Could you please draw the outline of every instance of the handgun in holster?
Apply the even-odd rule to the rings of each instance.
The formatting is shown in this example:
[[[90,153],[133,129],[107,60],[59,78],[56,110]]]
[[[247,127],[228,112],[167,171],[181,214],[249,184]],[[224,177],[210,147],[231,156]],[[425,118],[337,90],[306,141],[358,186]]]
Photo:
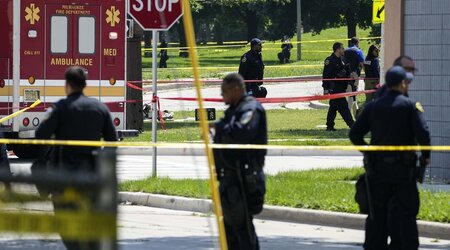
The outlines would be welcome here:
[[[369,181],[369,176],[373,175],[374,170],[374,166],[376,163],[376,158],[372,153],[368,152],[367,151],[364,155],[363,161],[365,170],[366,171],[365,176],[365,182],[367,198],[369,213],[368,215],[370,219],[374,220],[375,217],[373,203],[370,186]]]
[[[417,182],[421,183],[421,185],[424,181],[426,169],[427,164],[425,160],[420,159],[419,162],[419,166],[415,168],[415,174]]]

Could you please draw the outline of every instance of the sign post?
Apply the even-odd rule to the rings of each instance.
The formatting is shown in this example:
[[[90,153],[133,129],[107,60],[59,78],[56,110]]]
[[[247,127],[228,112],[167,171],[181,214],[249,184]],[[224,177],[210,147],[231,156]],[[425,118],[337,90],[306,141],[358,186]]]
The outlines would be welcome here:
[[[152,48],[152,90],[153,94],[152,103],[152,142],[155,143],[157,142],[157,125],[158,109],[161,107],[158,107],[157,90],[157,53],[158,35],[158,31],[153,29],[152,34],[152,41],[153,39]],[[152,155],[152,177],[157,177],[157,147],[154,145]],[[161,116],[160,119],[164,119]]]
[[[372,21],[375,25],[375,23],[380,23],[381,25],[381,37],[382,35],[381,42],[381,62],[380,69],[381,67],[380,75],[383,76],[384,74],[384,63],[385,53],[384,55],[385,48],[385,41],[384,43],[385,31],[384,23],[385,21],[385,0],[374,0],[373,3],[373,11],[372,9],[373,16]],[[384,85],[384,77],[380,77],[380,83]]]
[[[297,0],[297,61],[300,61],[301,59],[301,33],[302,29],[301,16],[301,0]]]
[[[181,0],[128,0],[129,11],[129,15],[141,26],[144,31],[152,31],[153,44],[152,45],[152,89],[153,93],[152,106],[153,111],[152,114],[152,142],[157,143],[157,121],[158,113],[157,82],[157,57],[158,31],[162,31],[170,29],[173,25],[183,14]],[[152,176],[157,177],[157,148],[153,146],[152,159],[153,159],[152,166]]]

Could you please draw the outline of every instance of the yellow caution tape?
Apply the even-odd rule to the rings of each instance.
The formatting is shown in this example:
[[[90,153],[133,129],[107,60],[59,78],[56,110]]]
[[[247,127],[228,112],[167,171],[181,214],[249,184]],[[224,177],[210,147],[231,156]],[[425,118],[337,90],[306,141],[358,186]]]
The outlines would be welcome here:
[[[200,123],[199,123],[202,134],[202,138],[204,143],[205,151],[207,158],[210,176],[210,187],[214,210],[216,214],[216,220],[218,228],[220,248],[222,250],[227,250],[228,248],[224,223],[224,218],[222,212],[221,200],[219,193],[219,185],[216,179],[216,171],[213,151],[209,146],[209,129],[207,119],[206,112],[203,106],[202,91],[202,86],[200,80],[199,65],[198,61],[197,50],[194,48],[195,44],[195,33],[190,5],[190,1],[182,0],[184,14],[183,17],[183,23],[185,31],[187,45],[189,46],[189,56],[192,66],[192,72],[194,77],[198,102],[200,112]]]
[[[422,146],[401,145],[395,146],[374,145],[362,146],[300,146],[278,145],[239,144],[213,144],[209,147],[217,149],[259,149],[282,150],[334,150],[357,151],[420,151],[424,150],[437,151],[450,151],[450,145]],[[103,147],[150,147],[173,148],[187,148],[192,149],[199,148],[204,149],[205,145],[197,143],[162,143],[140,142],[117,142],[95,141],[62,140],[14,139],[5,139],[0,139],[0,144],[21,144],[40,145],[63,146]]]
[[[232,44],[205,46],[198,46],[193,48],[198,49],[205,49],[222,48],[226,47],[229,48],[238,47],[245,48],[249,46],[249,42],[244,42],[246,43],[238,44]],[[348,41],[351,39],[349,38],[337,38],[333,39],[316,40],[298,41],[292,41],[288,43],[295,45],[294,44],[315,43],[329,42],[344,41]],[[170,47],[166,48],[158,48],[158,50],[164,49],[169,50],[187,50],[190,48],[188,47]],[[366,37],[362,38],[359,38],[359,40],[366,40],[381,39],[381,37]],[[286,44],[283,42],[267,42],[266,40],[265,44],[277,45]],[[146,51],[152,51],[152,48],[144,48],[141,50]]]
[[[273,65],[265,66],[266,70],[268,67],[269,69],[272,68],[322,68],[323,66],[323,64],[311,65],[305,65],[292,64],[288,65]],[[233,66],[229,67],[225,66],[222,67],[220,66],[216,67],[201,67],[198,69],[207,70],[213,70],[217,69],[224,70],[237,70],[238,68],[237,66]],[[176,68],[161,68],[157,70],[159,70],[163,71],[168,70],[192,70],[192,67],[180,67]]]
[[[0,123],[4,123],[3,122],[13,118],[28,110],[33,108],[40,104],[41,102],[42,101],[38,100],[36,101],[32,104],[32,105],[28,107],[18,111],[12,114],[7,116],[0,119]]]
[[[23,233],[33,233],[46,234],[44,235],[59,233],[63,238],[71,240],[80,240],[84,241],[108,238],[113,239],[117,238],[117,225],[116,216],[106,213],[93,213],[69,211],[58,211],[55,215],[51,214],[12,212],[1,211],[0,214],[0,231],[6,232]]]

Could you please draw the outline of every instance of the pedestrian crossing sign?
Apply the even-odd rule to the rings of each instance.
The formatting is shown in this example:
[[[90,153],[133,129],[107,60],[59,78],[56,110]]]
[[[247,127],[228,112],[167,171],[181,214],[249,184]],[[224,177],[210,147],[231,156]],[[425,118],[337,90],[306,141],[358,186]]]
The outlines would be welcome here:
[[[385,1],[383,0],[374,0],[373,3],[373,15],[372,22],[375,23],[384,23],[385,21]]]

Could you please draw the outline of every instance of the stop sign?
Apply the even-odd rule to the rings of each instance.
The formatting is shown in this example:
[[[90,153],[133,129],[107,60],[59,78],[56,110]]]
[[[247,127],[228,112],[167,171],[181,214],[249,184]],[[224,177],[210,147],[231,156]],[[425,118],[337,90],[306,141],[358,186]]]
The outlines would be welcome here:
[[[138,24],[145,30],[168,30],[182,15],[182,7],[181,0],[129,0],[129,13]]]

